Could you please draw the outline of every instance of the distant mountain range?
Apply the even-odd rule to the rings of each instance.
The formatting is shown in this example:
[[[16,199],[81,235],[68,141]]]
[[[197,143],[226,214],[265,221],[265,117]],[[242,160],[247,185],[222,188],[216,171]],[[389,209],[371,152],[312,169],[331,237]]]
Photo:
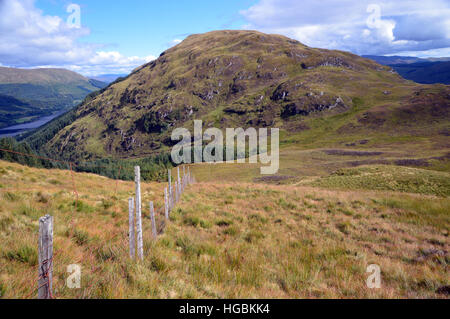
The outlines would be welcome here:
[[[421,58],[404,56],[376,56],[368,55],[363,57],[371,59],[381,64],[390,66],[403,77],[406,79],[414,81],[418,83],[427,84],[436,84],[434,83],[450,84],[450,57],[436,58],[429,58],[425,59]]]
[[[108,84],[94,79],[89,79],[77,73],[63,69],[23,69],[0,67],[0,128],[30,122],[42,117],[65,109],[69,109],[81,102],[89,93],[101,89]]]
[[[113,82],[119,78],[124,77],[125,77],[129,74],[103,74],[91,77],[90,77],[91,79],[103,82],[108,84]]]

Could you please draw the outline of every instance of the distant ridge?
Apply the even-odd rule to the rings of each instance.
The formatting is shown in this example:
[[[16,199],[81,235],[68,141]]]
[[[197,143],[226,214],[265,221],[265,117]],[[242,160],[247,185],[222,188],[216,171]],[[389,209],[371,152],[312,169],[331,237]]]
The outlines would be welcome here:
[[[103,82],[108,84],[113,82],[119,78],[128,76],[126,75],[128,74],[103,74],[99,75],[90,77],[91,79]]]
[[[371,59],[381,64],[390,66],[403,77],[406,79],[414,81],[418,83],[427,84],[434,84],[439,83],[446,84],[450,84],[450,57],[432,58],[422,58],[402,56],[377,56],[367,55],[362,57]]]
[[[4,67],[0,67],[0,128],[6,127],[18,124],[26,123],[62,110],[71,108],[82,101],[89,93],[101,89],[108,84],[98,81],[89,79],[75,72],[64,69],[41,68],[37,69],[23,69]]]

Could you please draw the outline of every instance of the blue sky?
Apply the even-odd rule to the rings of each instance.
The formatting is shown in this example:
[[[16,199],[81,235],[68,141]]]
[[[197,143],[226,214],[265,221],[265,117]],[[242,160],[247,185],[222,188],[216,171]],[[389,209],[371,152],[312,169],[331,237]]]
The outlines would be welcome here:
[[[205,0],[170,0],[160,1],[138,0],[77,0],[73,2],[81,6],[81,19],[82,25],[88,27],[91,31],[90,35],[83,37],[82,41],[96,43],[101,43],[106,45],[105,49],[118,50],[125,55],[136,55],[140,56],[157,55],[172,45],[172,40],[181,39],[192,33],[201,33],[213,30],[224,29],[240,29],[246,22],[240,11],[248,8],[258,1],[252,0],[229,0],[225,1]],[[66,6],[72,2],[61,0],[38,0],[35,5],[46,14],[55,15],[62,17],[67,17]]]
[[[154,59],[163,51],[176,44],[190,34],[223,29],[252,29],[267,33],[282,34],[300,41],[308,46],[348,51],[361,55],[367,54],[382,55],[409,55],[421,57],[435,57],[450,56],[450,1],[446,0],[243,0],[126,0],[64,0],[0,0],[0,66],[29,68],[42,67],[62,67],[90,76],[107,73],[112,74],[128,73],[136,67]],[[70,14],[66,10],[72,3],[80,7],[81,26],[74,28],[67,21]]]

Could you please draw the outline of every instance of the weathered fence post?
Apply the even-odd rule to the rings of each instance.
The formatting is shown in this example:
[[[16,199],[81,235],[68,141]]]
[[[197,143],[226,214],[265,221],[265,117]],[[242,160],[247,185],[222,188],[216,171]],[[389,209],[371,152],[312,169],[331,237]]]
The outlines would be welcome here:
[[[39,269],[38,292],[38,299],[52,299],[52,286],[53,264],[53,216],[47,215],[39,219],[39,234],[38,255]]]
[[[178,198],[178,181],[176,181],[175,184],[175,190],[174,188],[175,194],[175,204],[177,204],[179,199]]]
[[[165,203],[165,217],[167,221],[169,218],[169,209],[168,204],[169,206],[168,199],[168,195],[167,188],[164,189]]]
[[[172,211],[173,207],[173,197],[172,182],[171,175],[171,171],[169,168],[168,173],[169,192],[169,210]]]
[[[185,190],[186,184],[186,167],[187,166],[183,165],[183,191]]]
[[[134,198],[129,198],[129,248],[130,258],[134,258],[135,256],[135,232],[134,213]]]
[[[181,182],[180,175],[180,170],[178,165],[177,169],[178,179],[178,184],[182,183]]]
[[[183,165],[183,174],[181,178],[181,185],[183,185],[183,192],[184,190],[184,186],[186,175],[186,167],[187,166]]]
[[[178,200],[178,189],[177,191],[178,186],[178,182],[176,181],[175,180],[174,187],[174,207],[177,204]]]
[[[152,228],[152,229],[153,236],[156,240],[157,236],[156,224],[155,215],[153,202],[150,202],[150,213]]]
[[[136,218],[137,240],[137,252],[138,256],[142,261],[143,259],[143,245],[142,222],[142,208],[141,199],[140,176],[140,167],[136,165],[135,170],[135,175],[136,197],[135,208],[136,214]]]

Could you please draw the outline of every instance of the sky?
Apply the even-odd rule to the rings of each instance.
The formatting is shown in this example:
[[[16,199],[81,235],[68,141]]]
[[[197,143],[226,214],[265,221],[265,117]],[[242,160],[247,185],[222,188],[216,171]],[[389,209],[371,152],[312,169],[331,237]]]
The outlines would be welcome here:
[[[450,0],[391,0],[387,1],[365,0],[201,0],[75,0],[0,0],[0,66],[28,68],[43,67],[63,67],[88,76],[103,74],[125,74],[137,67],[156,58],[161,52],[178,43],[191,34],[223,29],[250,29],[268,33],[282,34],[300,41],[308,46],[349,51],[361,55],[406,55],[422,57],[435,57],[450,56]]]

